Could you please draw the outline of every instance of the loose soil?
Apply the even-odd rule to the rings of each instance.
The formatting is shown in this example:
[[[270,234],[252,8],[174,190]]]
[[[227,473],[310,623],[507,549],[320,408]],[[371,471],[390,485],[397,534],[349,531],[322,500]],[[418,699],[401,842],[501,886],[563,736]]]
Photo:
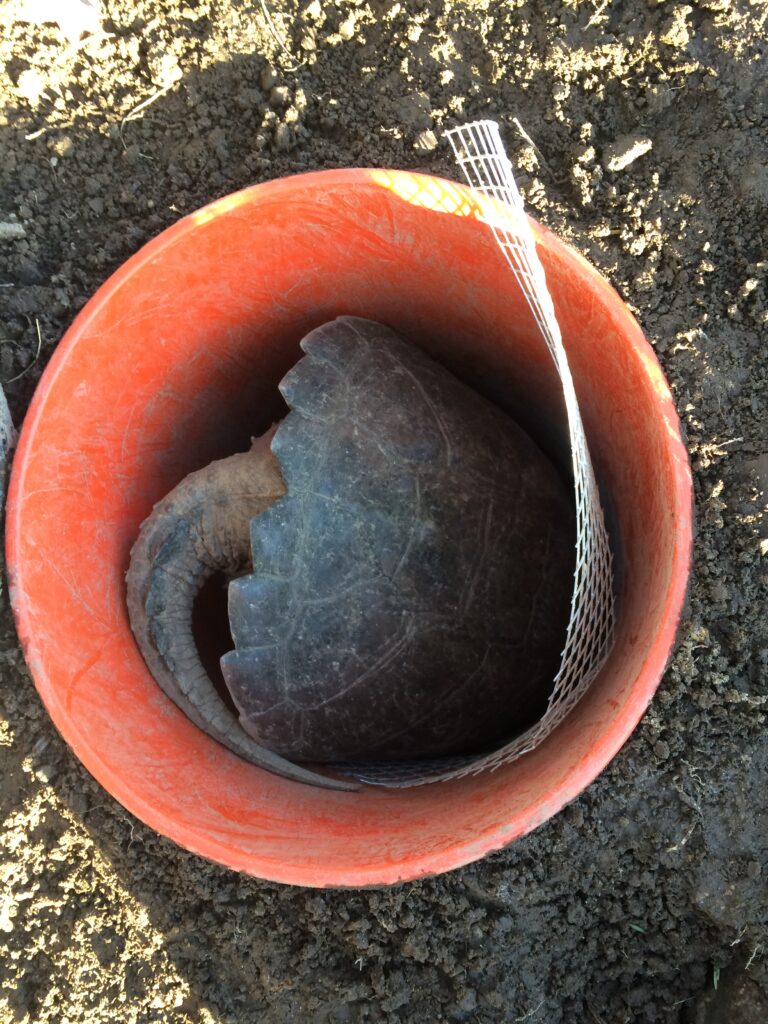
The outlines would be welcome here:
[[[768,484],[765,335],[768,201],[767,7],[764,2],[520,2],[516,0],[336,0],[244,2],[217,0],[108,0],[101,33],[73,43],[55,26],[12,21],[2,35],[0,148],[0,372],[17,426],[57,340],[96,287],[144,242],[188,211],[247,184],[308,169],[356,165],[394,166],[457,176],[441,129],[481,115],[498,119],[531,212],[587,256],[613,283],[635,311],[669,378],[687,435],[695,475],[698,529],[690,602],[676,655],[647,716],[610,768],[566,811],[505,851],[450,875],[381,891],[316,893],[237,876],[174,847],[128,815],[93,781],[57,735],[37,697],[19,650],[5,595],[0,612],[0,1022],[19,1024],[325,1022],[547,1022],[706,1024],[768,1020],[768,735],[766,731]],[[22,5],[3,3],[0,19]]]

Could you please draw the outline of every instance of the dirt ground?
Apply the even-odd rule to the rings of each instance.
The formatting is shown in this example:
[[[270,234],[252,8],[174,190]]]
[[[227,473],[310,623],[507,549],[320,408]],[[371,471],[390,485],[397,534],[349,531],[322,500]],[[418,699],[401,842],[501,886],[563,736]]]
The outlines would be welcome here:
[[[87,775],[52,727],[23,665],[5,595],[0,613],[0,1023],[163,1022],[477,1022],[755,1024],[768,1020],[768,736],[766,732],[768,481],[765,336],[768,235],[768,7],[762,2],[703,1],[694,6],[651,0],[523,2],[519,0],[266,0],[107,0],[101,30],[77,45],[56,26],[12,21],[3,29],[0,132],[0,371],[17,426],[56,341],[97,286],[144,242],[188,211],[247,184],[307,169],[366,164],[420,169],[457,176],[441,129],[481,115],[498,118],[531,212],[579,249],[605,273],[634,309],[669,377],[689,442],[696,483],[698,533],[689,610],[675,658],[647,716],[610,768],[566,811],[508,850],[447,876],[380,891],[317,893],[243,878],[185,853],[132,818]],[[2,3],[0,21],[23,5]]]

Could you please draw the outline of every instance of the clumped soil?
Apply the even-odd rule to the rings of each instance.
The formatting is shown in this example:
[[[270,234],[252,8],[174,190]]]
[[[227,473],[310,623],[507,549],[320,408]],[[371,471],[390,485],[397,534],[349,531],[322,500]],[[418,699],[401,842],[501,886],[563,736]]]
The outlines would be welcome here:
[[[453,874],[381,891],[308,892],[241,877],[186,853],[134,820],[91,779],[54,731],[26,671],[3,595],[0,706],[0,1022],[411,1022],[762,1022],[768,1019],[768,737],[765,726],[768,440],[766,429],[766,225],[768,218],[766,5],[762,2],[553,2],[417,0],[266,0],[271,27],[259,2],[108,0],[102,33],[74,45],[55,26],[12,22],[0,41],[4,67],[0,124],[0,369],[17,426],[57,340],[97,286],[143,243],[186,212],[249,183],[310,169],[364,164],[413,168],[457,176],[441,129],[481,115],[498,118],[530,211],[600,267],[632,306],[668,374],[688,439],[695,474],[698,528],[690,601],[676,656],[644,721],[609,769],[567,810],[509,849]]]

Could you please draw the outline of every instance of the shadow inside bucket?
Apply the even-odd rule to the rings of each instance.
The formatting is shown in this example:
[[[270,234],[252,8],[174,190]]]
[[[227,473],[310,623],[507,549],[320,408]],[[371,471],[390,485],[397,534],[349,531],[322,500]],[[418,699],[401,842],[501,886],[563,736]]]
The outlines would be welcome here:
[[[199,591],[193,604],[192,617],[192,632],[202,665],[220,697],[233,715],[239,714],[222,675],[220,660],[224,654],[234,649],[234,642],[231,635],[228,613],[227,600],[228,577],[221,573],[216,573],[205,582]]]

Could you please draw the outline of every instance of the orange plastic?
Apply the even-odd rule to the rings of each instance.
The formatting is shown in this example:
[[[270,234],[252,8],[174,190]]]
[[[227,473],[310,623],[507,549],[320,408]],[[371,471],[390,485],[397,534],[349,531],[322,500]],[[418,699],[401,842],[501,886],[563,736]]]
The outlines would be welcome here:
[[[402,791],[368,788],[354,795],[294,784],[247,765],[209,739],[166,699],[149,675],[131,637],[124,602],[124,571],[139,524],[157,500],[187,472],[248,443],[276,413],[276,384],[298,355],[298,340],[311,328],[342,313],[381,319],[422,345],[492,397],[516,406],[534,428],[563,417],[551,361],[471,192],[451,182],[394,171],[348,170],[303,175],[249,188],[190,215],[147,245],[112,276],[78,316],[44,374],[22,432],[11,483],[7,525],[9,581],[19,634],[38,690],[60,732],[92,774],[131,812],[187,849],[262,878],[312,886],[352,886],[389,883],[455,868],[496,850],[548,819],[591,782],[625,742],[648,705],[670,653],[686,591],[691,545],[691,478],[675,410],[658,362],[622,300],[595,270],[546,230],[533,225],[559,315],[598,473],[615,518],[622,573],[617,644],[600,677],[567,721],[536,751],[495,773]]]

